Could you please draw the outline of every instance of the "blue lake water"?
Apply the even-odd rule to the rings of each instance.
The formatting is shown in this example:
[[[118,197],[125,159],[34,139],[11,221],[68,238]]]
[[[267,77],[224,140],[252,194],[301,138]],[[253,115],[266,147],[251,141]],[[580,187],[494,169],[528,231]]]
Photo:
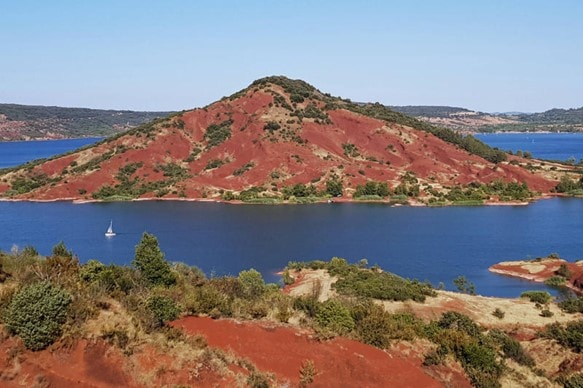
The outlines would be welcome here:
[[[363,258],[399,275],[431,281],[435,285],[443,281],[451,290],[453,278],[462,274],[474,282],[479,293],[486,295],[517,296],[524,290],[539,288],[543,286],[488,273],[487,268],[498,261],[540,256],[555,252],[570,260],[583,257],[581,238],[583,230],[583,201],[575,199],[552,199],[525,206],[423,208],[411,207],[391,207],[380,204],[325,204],[285,206],[249,205],[170,201],[76,204],[65,202],[48,203],[0,202],[0,249],[7,251],[16,246],[34,245],[41,254],[49,254],[52,247],[62,240],[84,261],[94,257],[106,263],[129,264],[134,257],[134,249],[145,230],[156,235],[168,260],[184,262],[198,266],[208,274],[236,274],[243,269],[256,268],[270,281],[278,281],[276,274],[290,260],[328,259],[334,256],[344,257],[353,262]],[[112,218],[117,236],[108,239],[103,235]]]
[[[37,141],[0,142],[0,169],[19,165],[32,160],[44,158],[63,153],[79,148],[86,145],[95,143],[103,138],[81,138],[79,139],[51,140]]]
[[[542,256],[555,251],[568,260],[583,258],[583,199],[552,199],[525,206],[424,208],[390,207],[380,204],[328,204],[285,206],[251,205],[241,206],[213,203],[155,201],[142,202],[76,204],[65,202],[46,203],[0,202],[0,250],[8,251],[15,247],[34,246],[45,256],[61,240],[84,261],[95,258],[107,263],[129,264],[134,257],[134,249],[144,231],[156,234],[168,260],[185,262],[199,267],[209,274],[236,274],[243,269],[256,268],[270,281],[279,281],[276,273],[291,260],[329,259],[334,256],[344,257],[353,262],[363,258],[399,275],[429,281],[436,285],[441,281],[452,290],[452,279],[463,274],[476,285],[479,294],[498,296],[518,296],[522,291],[542,288],[546,286],[490,274],[486,269],[495,262]],[[74,149],[100,139],[77,139],[45,142],[0,143],[0,168]],[[571,156],[572,149],[555,140],[556,134],[537,134],[534,144],[544,143],[547,138],[553,151],[548,158],[565,160]],[[103,234],[112,219],[118,236],[108,239]],[[485,141],[502,149],[513,148],[493,143],[488,135]],[[521,145],[514,149],[529,150],[537,157],[535,149]],[[579,137],[575,136],[568,144],[577,144]],[[496,139],[515,135],[492,135]],[[583,145],[577,145],[579,154],[583,153]]]
[[[565,161],[573,157],[577,163],[583,159],[583,133],[497,133],[493,134],[478,134],[474,136],[483,141],[489,145],[505,151],[510,150],[514,152],[518,150],[531,152],[532,157],[550,160],[560,160]]]

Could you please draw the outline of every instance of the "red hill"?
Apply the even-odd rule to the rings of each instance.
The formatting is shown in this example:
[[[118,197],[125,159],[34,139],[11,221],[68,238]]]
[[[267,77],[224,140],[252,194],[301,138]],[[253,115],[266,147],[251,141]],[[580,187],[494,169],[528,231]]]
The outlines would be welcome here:
[[[447,129],[431,126],[377,104],[362,105],[324,94],[305,82],[281,77],[269,77],[255,81],[246,89],[203,108],[188,111],[155,121],[72,153],[6,171],[0,177],[0,192],[3,196],[16,199],[50,200],[54,199],[181,198],[281,198],[321,195],[327,189],[333,195],[341,188],[343,197],[351,198],[358,186],[370,181],[387,184],[390,194],[406,194],[439,200],[456,186],[489,184],[493,182],[525,183],[530,190],[548,193],[557,182],[520,167],[524,159],[507,160],[506,154],[492,149],[471,137],[464,137]],[[378,194],[362,189],[358,194]]]

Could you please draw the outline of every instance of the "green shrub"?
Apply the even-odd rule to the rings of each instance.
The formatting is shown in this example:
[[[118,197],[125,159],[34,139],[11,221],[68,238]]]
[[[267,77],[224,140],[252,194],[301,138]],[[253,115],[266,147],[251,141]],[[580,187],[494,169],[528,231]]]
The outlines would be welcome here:
[[[547,309],[543,309],[540,314],[543,317],[552,317],[554,315],[551,311]]]
[[[562,263],[557,271],[556,270],[556,275],[560,276],[566,279],[567,280],[571,279],[572,275],[572,273],[569,269],[565,263]]]
[[[460,331],[467,334],[471,337],[479,338],[481,335],[482,330],[472,319],[465,315],[457,312],[451,311],[443,313],[441,318],[437,323],[440,328],[445,329],[452,329]]]
[[[492,314],[494,316],[498,318],[499,319],[503,319],[505,315],[504,310],[503,312],[500,308],[496,308]]]
[[[436,296],[435,292],[429,284],[408,280],[387,272],[376,272],[372,270],[352,270],[341,277],[333,286],[339,293],[348,295],[366,297],[377,299],[401,301],[410,300],[423,302],[427,296]]]
[[[557,287],[564,286],[566,282],[567,279],[562,276],[553,276],[545,280],[545,284],[550,286]]]
[[[272,133],[275,131],[280,129],[281,127],[282,126],[278,123],[274,121],[270,121],[265,124],[263,129]]]
[[[465,278],[466,277],[461,275],[456,278],[453,281],[454,284],[458,290],[458,291],[472,295],[476,295],[475,287],[473,283]]]
[[[336,299],[331,299],[324,302],[318,307],[315,318],[319,326],[340,335],[344,335],[349,333],[355,328],[355,324],[348,308],[340,301]]]
[[[212,124],[208,126],[204,135],[204,139],[208,140],[208,149],[212,148],[222,143],[226,140],[231,137],[231,128],[232,120],[227,120],[218,124]]]
[[[562,382],[564,388],[579,388],[583,387],[583,373],[579,373],[571,375],[567,378],[565,378]]]
[[[529,299],[532,303],[546,304],[550,302],[552,298],[551,296],[548,292],[544,291],[527,291],[522,293],[520,297]]]
[[[79,274],[81,279],[87,282],[92,282],[98,279],[100,274],[106,269],[106,266],[102,263],[96,260],[91,259],[86,264],[81,267]]]
[[[14,295],[6,314],[5,323],[8,329],[22,338],[25,346],[32,350],[41,350],[52,344],[62,334],[62,325],[66,320],[68,307],[71,302],[71,296],[65,291],[52,285],[48,282],[41,282],[24,288]]]
[[[226,161],[219,159],[209,159],[204,169],[207,170],[218,168],[226,164]]]
[[[561,345],[570,348],[577,353],[581,353],[583,350],[583,319],[578,319],[580,320],[570,322],[565,325],[564,326],[558,323],[553,323],[547,326],[544,331],[540,335],[543,337],[556,340]]]
[[[175,301],[168,297],[162,296],[154,295],[149,298],[147,302],[147,306],[148,310],[152,313],[155,320],[159,326],[163,326],[166,322],[171,321],[177,319],[180,313],[180,310],[176,304]]]
[[[360,340],[365,343],[383,349],[387,348],[390,344],[390,339],[388,334],[391,329],[390,314],[384,310],[381,306],[375,304],[369,300],[369,301],[357,304],[351,309],[351,314],[356,325],[356,332]]]
[[[266,286],[264,280],[262,276],[259,272],[254,269],[246,270],[240,272],[238,278],[242,286],[243,296],[250,299],[254,299],[259,297],[263,295],[266,290]]]
[[[569,298],[564,300],[558,303],[559,307],[564,311],[568,313],[576,313],[578,312],[583,313],[583,297],[571,297]]]
[[[493,339],[495,343],[499,345],[505,357],[512,359],[518,363],[530,367],[534,367],[535,363],[533,359],[527,354],[525,352],[520,343],[516,340],[512,338],[505,333],[496,329],[492,329],[488,334],[489,337]]]
[[[333,179],[334,180],[330,180],[326,181],[326,193],[331,196],[336,197],[342,196],[343,190],[343,185],[341,181]]]

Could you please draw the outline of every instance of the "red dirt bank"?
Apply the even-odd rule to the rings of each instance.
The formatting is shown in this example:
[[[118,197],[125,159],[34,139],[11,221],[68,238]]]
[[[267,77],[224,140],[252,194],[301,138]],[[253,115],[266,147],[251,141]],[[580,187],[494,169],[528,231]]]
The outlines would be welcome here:
[[[274,373],[279,382],[289,382],[295,387],[299,382],[299,371],[304,361],[313,360],[317,373],[312,386],[317,387],[347,386],[372,387],[439,387],[444,385],[428,375],[423,369],[420,358],[406,356],[404,352],[390,351],[385,352],[368,345],[344,338],[336,338],[330,341],[319,342],[308,335],[292,328],[268,326],[263,324],[248,322],[241,323],[230,320],[215,320],[199,317],[188,317],[175,322],[173,326],[184,329],[186,333],[193,335],[203,335],[207,339],[209,346],[221,348],[226,351],[232,351],[238,356],[247,358],[262,371]]]

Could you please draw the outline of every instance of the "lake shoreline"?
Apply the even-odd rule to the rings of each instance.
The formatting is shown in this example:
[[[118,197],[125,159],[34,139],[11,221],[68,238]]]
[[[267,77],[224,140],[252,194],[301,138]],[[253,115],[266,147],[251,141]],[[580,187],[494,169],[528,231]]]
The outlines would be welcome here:
[[[169,201],[184,202],[217,203],[235,205],[267,205],[271,206],[284,205],[330,204],[337,203],[342,203],[383,204],[394,207],[402,206],[435,208],[463,206],[479,207],[486,206],[527,206],[540,200],[559,198],[582,198],[575,196],[570,196],[560,193],[548,193],[540,196],[529,201],[485,201],[480,204],[465,205],[457,203],[433,205],[414,200],[410,200],[405,203],[397,202],[389,200],[361,200],[350,198],[344,198],[324,199],[306,203],[285,201],[271,203],[251,202],[247,202],[239,200],[233,200],[229,201],[222,199],[196,198],[136,198],[125,200],[114,200],[80,199],[72,197],[66,198],[44,199],[22,199],[0,198],[0,202],[19,202],[44,203],[69,202],[75,204],[104,203],[142,202],[149,201],[154,202],[158,201],[163,202]]]

